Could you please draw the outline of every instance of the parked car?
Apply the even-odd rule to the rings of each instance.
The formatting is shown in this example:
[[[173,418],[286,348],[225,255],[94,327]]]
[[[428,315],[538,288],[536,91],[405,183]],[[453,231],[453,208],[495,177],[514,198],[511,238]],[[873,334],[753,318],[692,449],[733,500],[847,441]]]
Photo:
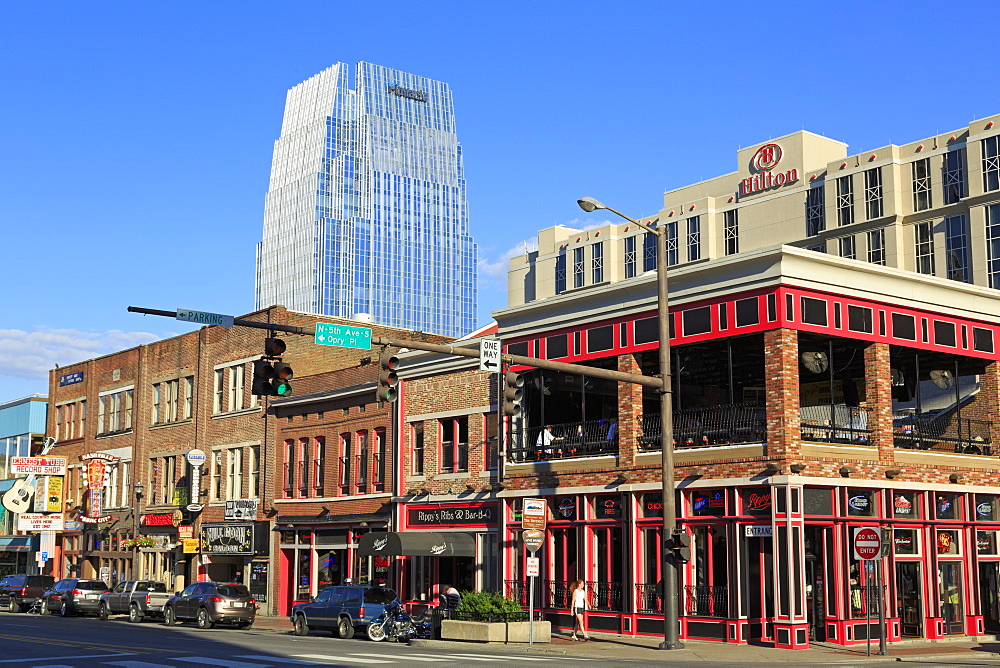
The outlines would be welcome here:
[[[164,616],[165,624],[172,625],[179,621],[195,620],[199,628],[212,628],[219,622],[232,623],[242,629],[250,627],[256,619],[257,603],[245,585],[233,583],[200,582],[191,585],[169,598],[164,607]]]
[[[51,613],[57,612],[62,616],[73,614],[98,613],[101,595],[108,590],[107,584],[99,580],[72,578],[68,578],[59,581],[43,593],[43,609]]]
[[[23,612],[30,608],[34,601],[41,598],[46,589],[52,586],[55,582],[54,577],[45,575],[12,574],[0,580],[0,607],[10,612]]]
[[[146,580],[130,580],[119,583],[112,590],[101,595],[99,605],[99,617],[103,620],[107,620],[109,616],[119,614],[128,613],[130,622],[139,623],[147,616],[157,618],[162,617],[164,605],[171,596],[162,582]]]
[[[345,639],[353,637],[356,629],[365,629],[369,623],[381,616],[385,606],[396,600],[396,592],[389,588],[354,585],[328,587],[320,592],[314,599],[293,605],[290,615],[295,635],[307,635],[311,628],[332,630],[338,637]]]

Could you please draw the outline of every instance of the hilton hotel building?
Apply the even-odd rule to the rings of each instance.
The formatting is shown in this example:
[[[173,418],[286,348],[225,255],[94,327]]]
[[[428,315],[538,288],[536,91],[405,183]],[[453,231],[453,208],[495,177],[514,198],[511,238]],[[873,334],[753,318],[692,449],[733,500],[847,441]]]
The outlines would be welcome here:
[[[877,583],[884,583],[887,640],[1000,633],[1000,446],[1000,132],[1000,115],[909,143],[853,153],[842,142],[799,131],[737,151],[735,172],[665,192],[661,209],[640,218],[666,232],[668,250],[674,437],[679,523],[693,538],[693,558],[683,565],[680,585],[682,637],[734,642],[762,641],[799,649],[816,640],[845,644],[862,643],[879,632]],[[640,386],[529,368],[514,368],[526,376],[524,410],[511,424],[503,474],[500,545],[517,543],[522,498],[543,497],[550,503],[538,599],[555,625],[571,626],[565,584],[579,578],[588,583],[590,629],[627,633],[662,633],[662,556],[658,397]],[[582,231],[559,225],[539,231],[539,249],[511,259],[508,306],[494,313],[506,352],[646,374],[657,374],[656,240],[624,221]],[[853,536],[864,527],[882,530],[883,556],[873,560],[856,559]],[[514,596],[527,590],[522,549],[503,556],[505,587]]]

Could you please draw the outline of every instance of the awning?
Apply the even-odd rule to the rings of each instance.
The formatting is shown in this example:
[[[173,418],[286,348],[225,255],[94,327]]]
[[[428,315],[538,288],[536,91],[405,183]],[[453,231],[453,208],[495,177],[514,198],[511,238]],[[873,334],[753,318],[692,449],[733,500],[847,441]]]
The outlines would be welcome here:
[[[408,531],[410,532],[371,532],[363,535],[358,542],[358,556],[428,556],[451,557],[475,557],[475,539],[471,534],[459,532],[441,533]]]
[[[38,535],[27,535],[23,536],[0,536],[0,552],[33,552],[38,550]]]

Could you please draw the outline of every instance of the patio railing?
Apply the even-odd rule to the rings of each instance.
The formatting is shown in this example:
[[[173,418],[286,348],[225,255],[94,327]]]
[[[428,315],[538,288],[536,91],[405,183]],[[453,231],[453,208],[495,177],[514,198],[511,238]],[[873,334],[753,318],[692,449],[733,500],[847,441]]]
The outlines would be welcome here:
[[[615,420],[594,420],[592,421],[553,424],[531,427],[525,430],[513,430],[510,435],[510,444],[508,450],[508,458],[511,463],[606,455],[616,455],[618,451],[618,426]]]
[[[692,616],[713,617],[728,617],[728,587],[724,585],[716,586],[684,586],[684,614]]]
[[[893,411],[893,439],[895,447],[901,448],[985,455],[991,456],[997,454],[992,444],[990,435],[991,421],[956,417],[955,413],[946,413],[938,415],[914,414],[904,411]]]
[[[863,445],[871,445],[871,430],[869,426],[869,418],[870,412],[868,408],[842,405],[815,405],[800,407],[800,417],[801,437],[803,441]]]
[[[732,444],[762,442],[766,440],[766,422],[764,405],[746,403],[690,408],[675,411],[673,415],[674,445],[676,449],[696,448]],[[640,450],[651,451],[660,450],[660,414],[643,414],[641,418],[642,434],[638,440]]]

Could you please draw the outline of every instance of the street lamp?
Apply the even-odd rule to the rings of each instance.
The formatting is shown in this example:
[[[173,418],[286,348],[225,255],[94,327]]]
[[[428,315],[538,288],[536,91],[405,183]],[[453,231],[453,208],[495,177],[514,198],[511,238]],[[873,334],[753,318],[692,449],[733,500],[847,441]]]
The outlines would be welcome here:
[[[662,490],[663,512],[662,547],[664,564],[663,579],[664,641],[659,645],[660,649],[684,649],[678,637],[678,579],[679,564],[672,549],[676,520],[675,487],[673,453],[673,438],[669,327],[667,261],[667,250],[665,230],[659,226],[655,228],[631,218],[591,197],[585,197],[578,200],[578,204],[586,213],[604,208],[656,236],[657,305],[658,317],[658,362],[661,381],[660,393]]]
[[[137,541],[139,534],[139,514],[141,506],[141,500],[144,494],[145,489],[142,481],[137,481],[134,486],[135,506],[133,517],[133,539]],[[134,550],[132,575],[133,579],[139,579],[139,561],[140,555],[137,543],[133,548]]]

